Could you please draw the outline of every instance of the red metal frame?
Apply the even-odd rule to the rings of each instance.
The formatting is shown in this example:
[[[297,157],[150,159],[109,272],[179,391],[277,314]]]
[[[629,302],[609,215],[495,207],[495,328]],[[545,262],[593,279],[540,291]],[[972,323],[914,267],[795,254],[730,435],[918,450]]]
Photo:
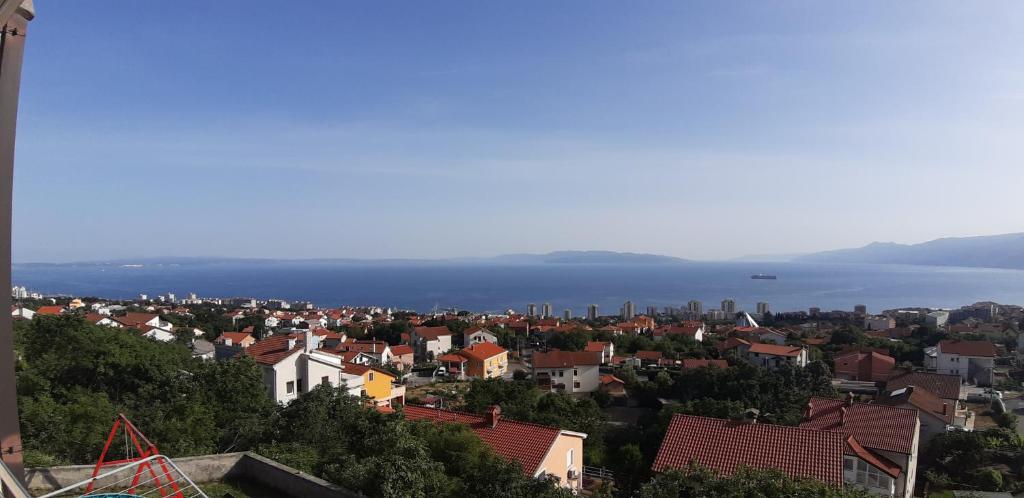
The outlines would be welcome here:
[[[122,414],[115,416],[114,422],[92,474],[94,479],[104,467],[129,464],[154,455],[160,455],[158,448]],[[134,494],[144,471],[148,471],[154,486],[163,498],[183,498],[183,495],[176,481],[170,472],[163,458],[157,458],[151,461],[143,463],[137,468],[128,492]],[[125,459],[106,461],[107,453],[117,434],[119,428],[123,430],[132,443],[138,455],[134,456],[125,455]],[[150,463],[158,462],[161,472],[166,480],[162,485],[160,477]],[[92,492],[95,482],[91,480],[86,489],[86,494]],[[165,489],[168,485],[172,491],[170,495]]]

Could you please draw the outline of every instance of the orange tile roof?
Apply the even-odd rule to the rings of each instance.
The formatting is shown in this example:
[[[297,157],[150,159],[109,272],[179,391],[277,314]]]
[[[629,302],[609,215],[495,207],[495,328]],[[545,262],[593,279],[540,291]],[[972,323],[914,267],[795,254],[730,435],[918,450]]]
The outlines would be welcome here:
[[[754,353],[765,354],[777,356],[786,356],[791,357],[798,356],[801,352],[803,348],[796,346],[790,346],[761,343],[754,343],[750,345],[749,352]]]
[[[625,384],[624,381],[611,374],[605,374],[600,377],[600,383],[604,385],[614,383]]]
[[[660,360],[663,356],[662,352],[658,351],[652,351],[640,350],[635,353],[635,357],[644,360]]]
[[[289,337],[280,335],[278,336],[272,336],[256,343],[245,349],[243,354],[253,357],[257,363],[265,365],[273,365],[283,360],[292,354],[302,349],[301,341],[296,341],[294,347],[288,349]]]
[[[393,355],[401,356],[409,354],[413,354],[414,352],[413,348],[407,345],[402,344],[398,345],[392,346],[390,348]]]
[[[415,327],[414,332],[417,336],[429,340],[437,340],[439,336],[453,335],[454,333],[449,330],[446,326],[437,326],[435,327]]]
[[[458,354],[479,361],[485,361],[488,359],[507,352],[505,349],[495,344],[488,342],[480,342],[472,345],[459,351]]]
[[[609,343],[601,341],[591,341],[587,343],[584,351],[589,352],[595,352],[602,353]]]
[[[874,404],[854,403],[848,406],[841,400],[814,397],[809,400],[807,412],[799,427],[827,431],[835,431],[854,436],[865,448],[909,454],[913,451],[913,438],[918,416],[916,410]]]
[[[468,361],[466,357],[453,353],[450,353],[439,356],[437,359],[438,361],[450,363],[462,363]]]
[[[879,404],[894,406],[906,403],[916,408],[921,412],[927,413],[941,420],[948,425],[953,425],[955,407],[923,388],[917,388],[913,386],[908,386],[892,392],[880,395],[875,402]]]
[[[45,315],[59,315],[64,311],[64,307],[59,305],[55,306],[40,306],[35,312],[36,314]]]
[[[519,462],[526,475],[533,476],[562,431],[558,428],[510,420],[501,417],[493,429],[483,416],[406,404],[404,411],[407,420],[429,420],[437,422],[448,422],[468,425],[473,431],[478,436],[500,456],[508,460]]]
[[[943,340],[939,342],[939,351],[942,353],[955,354],[963,356],[986,357],[996,357],[996,349],[992,342],[984,341],[967,341]]]
[[[868,449],[864,447],[858,442],[854,436],[848,436],[845,441],[844,453],[854,455],[875,467],[884,472],[894,479],[898,477],[901,471],[901,467],[884,456]]]
[[[816,479],[833,485],[842,485],[843,479],[844,435],[835,432],[817,431],[791,427],[676,414],[672,418],[652,467],[653,471],[660,472],[670,468],[685,469],[692,461],[720,474],[730,475],[742,466],[761,469],[775,468],[792,477]]]
[[[239,344],[247,338],[253,337],[248,333],[244,332],[222,332],[220,339],[221,338],[231,339],[233,344]]]
[[[355,375],[363,375],[370,371],[376,372],[387,376],[395,380],[396,376],[388,371],[373,367],[354,363],[343,363],[342,368],[343,372]]]

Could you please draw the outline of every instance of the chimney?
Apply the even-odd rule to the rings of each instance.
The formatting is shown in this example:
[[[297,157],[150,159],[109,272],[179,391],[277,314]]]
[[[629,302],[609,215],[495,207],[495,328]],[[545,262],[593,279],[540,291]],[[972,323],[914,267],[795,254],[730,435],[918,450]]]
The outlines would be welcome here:
[[[501,413],[501,409],[499,405],[493,405],[489,407],[485,413],[485,420],[491,428],[495,428],[500,418]]]
[[[303,334],[304,344],[304,352],[309,353],[316,349],[316,337],[311,329],[306,329]]]
[[[947,414],[948,405],[949,404],[944,402],[942,405],[942,414],[945,415]]]
[[[288,348],[286,349],[290,350],[294,348],[296,344],[296,339],[294,338],[289,338],[287,344]]]
[[[840,418],[839,425],[841,426],[845,425],[845,421],[847,412],[847,408],[844,406],[840,408]]]
[[[807,404],[805,407],[804,416],[804,420],[810,420],[812,413],[813,406],[811,402],[809,400]]]
[[[744,422],[750,424],[756,424],[759,416],[759,410],[754,408],[750,408],[744,411]]]
[[[848,407],[853,405],[855,396],[852,392],[848,392],[845,399],[845,403],[843,404]]]

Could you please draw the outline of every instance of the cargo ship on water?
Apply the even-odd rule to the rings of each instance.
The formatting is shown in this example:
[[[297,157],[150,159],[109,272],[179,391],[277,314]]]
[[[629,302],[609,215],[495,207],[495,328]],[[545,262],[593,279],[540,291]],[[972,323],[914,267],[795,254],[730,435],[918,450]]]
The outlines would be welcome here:
[[[751,279],[776,280],[777,279],[777,275],[759,274],[753,274],[755,275],[751,275]]]

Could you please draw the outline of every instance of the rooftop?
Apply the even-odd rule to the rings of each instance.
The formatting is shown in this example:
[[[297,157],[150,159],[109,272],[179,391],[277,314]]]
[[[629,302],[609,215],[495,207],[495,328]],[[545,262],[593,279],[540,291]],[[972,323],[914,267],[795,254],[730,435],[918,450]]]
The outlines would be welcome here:
[[[912,454],[918,417],[916,410],[888,406],[877,404],[849,403],[842,400],[812,397],[809,402],[801,428],[840,432],[844,434],[853,436],[863,445],[868,448],[907,454]]]

